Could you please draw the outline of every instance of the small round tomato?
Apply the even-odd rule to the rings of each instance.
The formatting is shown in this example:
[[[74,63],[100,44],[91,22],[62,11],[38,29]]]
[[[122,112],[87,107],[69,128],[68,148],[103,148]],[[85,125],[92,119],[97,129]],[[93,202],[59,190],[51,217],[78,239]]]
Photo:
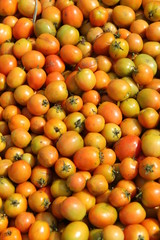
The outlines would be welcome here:
[[[46,136],[52,140],[57,140],[61,135],[67,131],[67,128],[64,122],[61,120],[57,118],[53,118],[49,120],[48,120],[45,125],[44,128],[44,132]]]
[[[3,23],[0,23],[0,30],[1,28],[0,37],[0,44],[1,44],[7,41],[11,40],[12,36],[12,30],[10,26]]]
[[[66,181],[67,185],[71,191],[75,192],[79,192],[83,190],[84,189],[86,184],[86,180],[82,173],[80,172],[76,172],[74,173],[69,176],[68,176]]]
[[[42,68],[44,66],[45,62],[45,58],[43,54],[39,51],[35,50],[30,50],[32,51],[28,51],[22,56],[21,60],[24,67],[27,71],[33,68],[38,68],[36,67]]]
[[[62,157],[61,157],[55,162],[54,169],[55,171],[58,176],[59,177],[63,179],[67,179],[70,176],[76,172],[76,167],[72,160],[68,158]]]
[[[65,65],[61,58],[57,55],[53,54],[49,55],[48,55],[45,60],[45,65],[44,67],[47,74],[49,74],[49,73],[57,71],[61,73],[64,72],[65,68]]]
[[[16,186],[16,193],[19,193],[23,195],[27,198],[30,196],[28,195],[30,195],[34,192],[36,191],[36,187],[29,181],[28,181],[21,183]]]
[[[22,236],[20,231],[15,227],[8,227],[2,231],[0,235],[1,239],[2,240],[11,240],[13,239],[22,240]]]
[[[29,229],[28,235],[29,237],[29,239],[38,240],[48,240],[49,238],[50,233],[50,229],[49,225],[46,221],[38,220],[34,222]]]
[[[98,228],[103,228],[107,226],[115,223],[117,219],[118,214],[117,213],[116,209],[111,205],[107,203],[97,203],[89,210],[88,217],[91,224]],[[108,212],[107,213],[107,214],[104,213]]]
[[[37,38],[42,34],[44,33],[48,33],[54,36],[56,35],[56,28],[54,24],[49,20],[44,18],[41,18],[37,19],[34,25],[34,33]]]
[[[106,8],[103,7],[103,6],[99,6],[91,10],[91,12],[89,14],[89,19],[92,26],[98,26],[96,27],[102,26],[107,22],[108,18],[108,13],[106,9]]]
[[[77,197],[81,202],[85,205],[87,213],[95,204],[96,202],[96,200],[95,196],[94,196],[89,192],[87,188],[85,188],[81,191],[76,193],[73,193],[73,196]]]
[[[81,10],[75,5],[70,5],[66,7],[65,7],[62,12],[62,18],[63,24],[67,24],[76,28],[80,28],[82,24],[83,20],[83,14]]]
[[[137,175],[139,171],[139,165],[137,161],[132,158],[128,157],[126,158],[124,158],[120,164],[119,169],[120,169],[120,173],[123,178],[127,180],[131,180],[135,178]]]
[[[138,224],[142,222],[145,218],[146,216],[146,212],[142,205],[138,202],[132,201],[134,202],[131,202],[126,205],[120,210],[119,214],[119,218],[122,224],[127,225]],[[127,217],[130,216],[130,218]]]
[[[131,23],[135,20],[135,14],[134,10],[130,7],[123,5],[118,5],[114,7],[112,14],[113,22],[117,25],[115,26],[122,27],[129,27]]]
[[[57,36],[58,41],[59,41],[61,46],[68,44],[75,45],[78,43],[79,39],[79,33],[78,29],[77,29],[74,27],[70,25],[66,24],[62,25],[58,30],[57,33],[56,37]]]
[[[66,84],[64,81],[60,80],[61,81],[54,81],[50,83],[46,86],[45,91],[44,93],[49,102],[54,103],[61,102],[67,99],[68,95],[68,92]],[[55,92],[55,94],[52,93]]]
[[[79,170],[88,171],[90,171],[96,168],[100,163],[100,152],[98,148],[91,146],[85,146],[76,151],[73,157],[73,160],[76,166]]]
[[[7,76],[10,71],[16,67],[17,67],[17,60],[13,55],[9,54],[3,54],[5,55],[1,55],[0,58],[0,73],[1,73]]]
[[[91,177],[91,178],[87,180],[86,186],[88,190],[92,195],[96,197],[104,193],[108,190],[108,183],[105,177],[101,174],[97,174],[92,176]]]
[[[36,165],[32,170],[30,180],[37,188],[41,188],[46,186],[51,183],[52,179],[52,173],[50,168],[47,168],[40,165]]]
[[[82,58],[82,52],[78,47],[73,45],[74,44],[64,44],[66,45],[62,46],[59,53],[62,60],[67,64],[74,65],[78,63]],[[69,53],[71,54],[68,54]]]
[[[36,212],[40,213],[38,212],[43,212],[47,210],[49,208],[50,202],[48,195],[44,191],[38,190],[34,192],[28,197],[28,204],[32,211]]]
[[[24,160],[18,160],[18,161],[11,163],[13,164],[9,167],[8,172],[8,176],[13,182],[18,184],[26,181],[30,178],[31,174],[31,166]]]
[[[27,201],[26,196],[25,198],[22,194],[18,193],[13,193],[5,200],[4,205],[4,210],[7,215],[12,218],[14,218],[20,214],[21,213],[26,211],[27,209]]]
[[[107,227],[103,228],[102,233],[103,239],[106,240],[117,240],[117,236],[118,238],[118,240],[122,240],[124,239],[124,235],[123,231],[119,226],[113,225],[108,225],[110,226],[105,226]]]
[[[71,130],[70,131],[66,131],[66,132],[62,134],[56,143],[56,146],[60,154],[65,157],[70,157],[74,155],[74,153],[75,153],[84,146],[84,142],[83,139],[79,133],[75,131]]]
[[[20,230],[21,233],[27,233],[30,227],[35,221],[35,217],[34,217],[33,213],[29,212],[23,212],[18,215],[17,216],[15,219],[15,227]]]
[[[28,99],[27,104],[27,108],[31,114],[38,116],[42,115],[46,113],[47,113],[48,110],[50,105],[48,99],[44,95],[37,93],[33,95]]]
[[[46,7],[42,9],[42,15],[41,13],[42,18],[50,20],[56,28],[57,30],[60,27],[62,18],[61,16],[61,12],[53,3],[53,5]]]
[[[126,157],[138,157],[141,151],[141,140],[138,136],[134,135],[128,135],[123,137],[122,137],[116,142],[114,146],[114,150],[118,159],[121,161]]]
[[[119,126],[117,124],[113,123],[106,123],[104,126],[103,131],[102,129],[101,133],[105,138],[107,143],[113,143],[119,140],[121,136],[121,130]]]
[[[87,240],[89,236],[89,229],[86,223],[85,223],[81,221],[75,221],[70,223],[69,223],[64,229],[62,233],[61,240]]]
[[[149,238],[149,234],[146,228],[140,224],[131,224],[127,226],[124,229],[124,236],[126,240],[133,240],[137,238],[141,238],[147,240],[151,239]]]
[[[79,221],[83,219],[86,213],[86,209],[85,206],[77,197],[73,196],[70,196],[65,199],[64,200],[61,204],[60,207],[60,211],[63,217],[68,220],[71,221]]]
[[[52,143],[51,139],[48,138],[44,135],[38,135],[34,137],[31,142],[31,147],[33,154],[37,154],[39,150],[43,147],[47,145],[52,145]]]
[[[57,179],[52,182],[51,186],[50,190],[51,188],[51,193],[54,198],[60,197],[61,196],[65,196],[67,197],[71,195],[72,193],[68,186],[67,187],[66,179],[57,178]]]

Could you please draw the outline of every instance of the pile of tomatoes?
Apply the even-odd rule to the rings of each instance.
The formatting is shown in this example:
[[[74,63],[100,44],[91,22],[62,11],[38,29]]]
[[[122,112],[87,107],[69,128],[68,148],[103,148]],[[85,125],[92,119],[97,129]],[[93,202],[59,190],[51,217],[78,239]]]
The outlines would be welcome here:
[[[7,240],[160,240],[160,235],[160,0],[18,0],[0,0],[0,157],[0,240]]]

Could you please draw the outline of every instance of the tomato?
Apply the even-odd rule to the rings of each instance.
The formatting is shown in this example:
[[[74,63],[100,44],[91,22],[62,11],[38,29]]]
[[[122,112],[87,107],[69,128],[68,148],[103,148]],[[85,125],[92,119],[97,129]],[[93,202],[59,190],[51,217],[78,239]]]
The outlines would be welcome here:
[[[120,0],[120,4],[123,5],[131,7],[134,11],[136,11],[141,7],[142,1],[143,0],[137,0],[139,1],[135,0],[131,2],[128,0]]]
[[[151,218],[146,218],[141,224],[146,228],[149,234],[150,239],[153,239],[158,240],[159,236],[160,238],[159,229],[159,221],[158,223],[157,219]]]
[[[102,236],[102,229],[98,229],[100,228],[96,229],[98,228],[94,229],[91,229],[89,233],[89,238],[87,239],[92,240],[94,240],[98,238],[101,238]]]
[[[27,104],[28,99],[34,94],[34,92],[32,88],[27,85],[24,84],[23,86],[23,84],[21,85],[15,89],[14,93],[14,97],[17,103],[21,105],[22,106],[26,106]]]
[[[159,133],[155,134],[154,133],[152,134],[153,133],[145,135],[144,135],[142,139],[142,150],[145,156],[149,156],[158,157],[160,156],[159,148],[160,140]]]
[[[38,220],[34,222],[31,226],[28,233],[29,238],[35,240],[47,240],[49,238],[50,232],[49,224],[47,222],[40,220]]]
[[[101,152],[101,164],[107,164],[112,166],[114,164],[116,160],[116,155],[113,149],[111,148],[105,147],[107,148],[102,149]]]
[[[91,178],[87,180],[86,186],[89,192],[94,196],[98,196],[102,194],[108,190],[108,183],[105,177],[101,174],[97,174],[92,176],[91,177]]]
[[[56,230],[57,230],[57,221],[55,217],[53,216],[51,212],[41,212],[36,214],[35,219],[36,221],[39,220],[47,222],[49,225],[51,233],[52,232]]]
[[[84,142],[83,139],[79,133],[75,131],[69,130],[71,131],[66,131],[66,132],[62,134],[56,143],[56,146],[60,154],[65,157],[70,157],[74,155],[74,153],[75,153],[84,146]]]
[[[54,167],[55,173],[56,171],[57,176],[63,179],[67,179],[70,176],[76,172],[76,167],[74,163],[73,163],[71,159],[63,157],[60,157],[55,163]]]
[[[141,151],[141,141],[140,137],[139,137],[135,135],[129,135],[122,137],[116,142],[114,146],[114,150],[116,154],[116,155],[121,162],[125,157],[138,157]]]
[[[42,18],[50,20],[56,28],[56,29],[60,27],[62,18],[61,15],[61,13],[59,9],[53,5],[51,6],[49,6],[42,9],[42,15],[41,13]]]
[[[19,230],[20,230],[21,233],[27,233],[31,225],[35,222],[35,218],[33,214],[34,213],[28,212],[23,212],[18,215],[17,216],[15,219],[15,227]]]
[[[45,58],[43,54],[39,51],[35,50],[30,50],[32,51],[28,51],[22,56],[21,61],[22,59],[22,63],[24,67],[27,71],[33,68],[38,68],[36,67],[42,68],[44,66],[45,62]]]
[[[135,66],[134,62],[130,59],[127,57],[123,58],[121,58],[117,60],[113,63],[113,68],[115,73],[120,77],[124,77],[131,76],[134,68]]]
[[[65,196],[67,197],[71,195],[72,193],[68,186],[67,185],[66,179],[57,178],[57,179],[52,182],[51,187],[51,193],[54,198],[60,197],[61,196]]]
[[[126,205],[120,210],[119,214],[119,218],[122,224],[127,225],[138,224],[140,223],[145,219],[146,215],[145,209],[144,209],[142,205],[138,202],[132,201],[134,202],[131,202]]]
[[[60,211],[63,217],[68,220],[71,221],[79,221],[83,219],[86,213],[86,209],[85,206],[77,197],[73,196],[70,196],[65,199],[64,200],[61,204],[60,207]]]
[[[123,178],[127,180],[131,180],[135,178],[137,175],[139,170],[139,166],[137,161],[132,158],[128,157],[126,158],[124,158],[120,164],[119,169],[120,167],[120,173]]]
[[[22,240],[22,236],[19,230],[15,227],[8,227],[2,231],[0,236],[2,240],[13,240],[11,239],[17,240],[15,239],[19,240]]]
[[[8,217],[14,218],[20,214],[21,213],[27,210],[27,201],[26,196],[25,198],[22,194],[18,193],[13,193],[5,200],[4,205],[4,209],[5,213],[9,216]]]
[[[52,144],[52,140],[48,138],[44,135],[38,135],[34,137],[31,142],[31,147],[33,154],[37,154],[39,150],[43,147],[47,145],[51,145]]]
[[[25,161],[23,160],[19,160],[15,162],[9,167],[8,171],[8,175],[9,179],[13,181],[13,182],[18,184],[26,181],[30,178],[31,174],[31,166]]]
[[[16,186],[16,191],[15,189],[16,193],[19,193],[23,195],[27,198],[30,196],[28,195],[30,195],[34,192],[36,191],[36,187],[29,181],[24,181],[26,182],[21,183]]]
[[[90,209],[88,215],[89,220],[91,224],[98,228],[103,228],[107,226],[115,223],[117,219],[117,214],[118,216],[116,209],[109,204],[107,203],[98,203]],[[107,214],[105,214],[106,212],[107,210]]]
[[[117,39],[113,40],[109,47],[109,55],[110,55],[112,59],[116,60],[118,59],[127,57],[127,56],[129,52],[129,46],[128,42],[124,39],[120,38],[115,38]]]
[[[142,52],[143,53],[147,54],[153,57],[154,58],[160,54],[159,42],[155,41],[146,41],[148,42],[144,43],[143,47]]]
[[[144,127],[148,129],[154,128],[158,125],[159,121],[159,115],[155,109],[154,108],[146,107],[146,108],[141,110],[138,115],[138,120],[140,124]],[[147,122],[146,120],[147,118]]]
[[[102,233],[103,239],[106,240],[116,240],[118,238],[119,240],[123,240],[124,239],[124,235],[123,231],[119,226],[113,225],[110,225],[106,226],[104,229],[103,227]]]
[[[126,99],[121,102],[119,106],[121,111],[123,115],[124,116],[128,118],[135,118],[139,115],[140,111],[140,107],[138,103],[138,101],[133,98],[130,98],[130,97]]]
[[[38,151],[37,157],[38,161],[42,166],[47,167],[52,167],[58,159],[59,154],[58,153],[57,149],[53,146],[52,145],[48,145],[43,147]]]
[[[67,64],[73,65],[78,63],[82,58],[82,52],[78,47],[73,45],[74,44],[64,44],[66,45],[62,46],[59,53],[62,60]],[[69,52],[70,54],[67,53]]]
[[[1,28],[0,37],[0,44],[2,44],[6,42],[7,41],[8,41],[12,39],[12,30],[10,26],[3,23],[0,23],[0,30]]]
[[[28,131],[30,127],[30,122],[28,118],[21,114],[15,114],[17,115],[13,115],[10,119],[8,123],[8,128],[9,126],[10,131],[12,131],[17,128],[20,127],[21,127],[27,130]]]
[[[79,192],[83,190],[85,188],[86,184],[86,180],[82,173],[80,172],[76,172],[67,177],[67,182],[66,180],[67,185],[71,191],[75,192]]]
[[[44,167],[40,165],[36,165],[32,170],[30,180],[37,188],[41,188],[46,186],[51,183],[52,179],[52,174],[51,169]]]
[[[6,200],[8,197],[14,193],[15,193],[15,187],[9,178],[5,177],[1,176],[3,177],[0,177],[0,191],[1,189],[0,194],[0,198],[1,196],[2,200]]]
[[[102,26],[107,22],[108,18],[108,13],[106,9],[107,8],[101,7],[103,6],[99,6],[91,10],[91,12],[89,14],[89,19],[92,26]]]
[[[36,21],[34,25],[34,33],[37,38],[42,34],[46,33],[50,34],[54,36],[56,35],[56,28],[50,20],[43,18],[41,18],[37,20]]]
[[[124,229],[124,236],[126,240],[133,240],[137,238],[141,238],[145,240],[149,240],[149,238],[150,240],[149,235],[145,227],[140,224],[131,224],[127,226]]]
[[[102,164],[101,164],[93,171],[93,175],[101,174],[102,175],[105,177],[108,183],[112,183],[115,179],[115,174],[114,170],[112,166],[106,163]]]
[[[153,208],[159,206],[159,199],[160,185],[158,182],[152,181],[148,181],[144,183],[140,189],[140,197],[142,202],[145,207],[149,208]]]
[[[85,23],[81,28],[82,30],[81,31],[83,35],[83,30],[84,32],[85,31],[84,35],[85,35],[88,42],[92,44],[94,44],[94,43],[98,37],[100,37],[103,33],[103,29],[100,27],[92,27],[91,23],[89,21],[87,26],[85,26]],[[83,27],[86,27],[86,30],[84,30],[83,29]],[[98,48],[98,45],[97,46]]]
[[[83,14],[81,10],[75,5],[70,5],[66,7],[65,7],[62,12],[62,18],[63,24],[67,24],[74,27],[79,28],[81,27],[83,20]]]
[[[157,1],[153,3],[151,2],[146,3],[144,7],[144,16],[149,20],[152,22],[155,22],[160,20],[160,5],[159,1]]]
[[[114,33],[107,32],[100,35],[100,36],[96,38],[93,44],[93,48],[94,52],[98,55],[104,55],[108,53],[109,53],[109,48],[113,40],[114,42],[115,38],[113,34]]]
[[[75,80],[79,88],[83,91],[88,91],[94,88],[94,87],[96,83],[96,78],[93,72],[89,68],[85,68],[80,70],[76,73],[75,78]],[[85,78],[85,82],[84,80]]]
[[[61,220],[59,219],[64,219],[60,211],[60,208],[61,204],[64,200],[65,198],[66,200],[67,196],[58,196],[60,197],[56,197],[53,201],[51,205],[51,212],[54,217],[56,217],[56,219]]]
[[[57,71],[61,73],[64,72],[65,68],[65,65],[61,58],[58,55],[52,54],[48,56],[47,56],[45,60],[45,65],[44,67],[47,74],[48,74],[52,72]]]
[[[140,90],[137,95],[137,98],[136,98],[141,108],[144,109],[148,107],[151,108],[155,109],[156,111],[158,110],[160,106],[160,101],[159,103],[160,97],[160,95],[157,90],[149,88],[145,88],[141,90]]]
[[[38,116],[45,114],[48,110],[50,105],[48,99],[44,95],[37,93],[33,95],[28,99],[27,104],[27,108],[31,114]]]
[[[22,17],[18,19],[12,29],[12,33],[14,38],[17,40],[22,39],[20,38],[24,38],[28,39],[27,38],[32,36],[34,31],[34,27],[33,23],[30,18],[24,17]]]
[[[125,27],[125,28],[130,26],[130,25],[135,19],[135,14],[134,10],[130,7],[123,5],[118,5],[113,8],[112,16],[113,22],[117,25],[115,26],[121,27]]]
[[[17,60],[13,55],[9,54],[3,54],[5,55],[1,55],[0,58],[0,73],[1,73],[7,76],[10,71],[16,67],[17,67]]]
[[[117,183],[116,187],[120,187],[127,190],[130,194],[131,199],[135,196],[137,192],[136,185],[132,180],[127,180],[123,179],[121,180]]]
[[[50,83],[49,83],[45,89],[45,92],[44,93],[46,97],[49,101],[49,102],[54,103],[61,102],[68,98],[68,92],[66,84],[64,81],[55,81]],[[55,92],[54,93],[54,94],[51,93]]]
[[[137,55],[134,60],[135,65],[138,66],[138,65],[144,63],[142,64],[146,64],[148,65],[152,68],[154,76],[156,74],[157,70],[157,64],[153,57],[147,54],[141,53]]]
[[[118,106],[114,103],[106,101],[105,101],[98,106],[98,111],[97,113],[103,116],[105,120],[105,123],[114,123],[118,125],[121,123],[122,119],[122,114]]]
[[[92,103],[96,105],[96,106],[99,105],[101,98],[100,93],[96,90],[92,89],[88,91],[82,93],[82,97],[83,103]]]
[[[2,1],[4,0],[1,0],[0,3],[0,15],[3,16],[15,15],[15,14],[17,10],[18,4],[17,0],[8,0],[4,2]]]
[[[58,30],[56,36],[58,40],[59,41],[61,46],[68,44],[71,45],[76,45],[78,43],[79,37],[79,31],[74,27],[70,25],[66,24],[62,25]]]
[[[43,212],[45,211],[49,208],[50,202],[48,195],[44,191],[38,190],[34,192],[28,197],[28,204],[31,210],[35,212]]]
[[[79,170],[89,171],[95,169],[100,163],[100,153],[98,149],[98,148],[91,146],[85,146],[76,151],[73,157],[73,160],[76,166]]]
[[[78,0],[77,3],[78,9],[79,7],[82,12],[84,17],[87,18],[89,17],[89,12],[90,14],[91,10],[99,6],[99,2],[96,0],[92,0],[94,1],[90,0],[86,2],[85,0],[80,1],[82,0]]]
[[[57,140],[61,135],[67,131],[67,128],[64,122],[61,120],[57,118],[53,118],[49,120],[48,120],[44,126],[44,132],[47,137],[52,140]]]
[[[82,35],[81,40],[80,38],[78,45],[77,43],[77,47],[81,50],[83,58],[82,59],[86,57],[90,57],[92,53],[92,45],[89,41],[85,40],[85,39]]]
[[[2,159],[2,161],[0,161],[0,176],[5,176],[5,178],[8,174],[8,170],[9,166],[13,165],[12,164],[12,161],[9,159]]]
[[[64,229],[62,233],[61,239],[64,240],[87,240],[89,236],[89,229],[86,223],[85,223],[81,221],[76,221],[69,223]]]

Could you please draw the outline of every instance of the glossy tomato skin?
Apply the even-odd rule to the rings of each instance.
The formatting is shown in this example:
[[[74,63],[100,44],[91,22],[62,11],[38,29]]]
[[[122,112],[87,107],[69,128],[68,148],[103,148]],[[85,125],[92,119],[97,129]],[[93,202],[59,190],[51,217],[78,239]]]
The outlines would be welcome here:
[[[114,148],[114,150],[119,160],[121,161],[126,157],[138,157],[141,151],[141,141],[140,137],[139,137],[135,135],[128,135],[123,137],[119,139],[119,141],[115,143]]]

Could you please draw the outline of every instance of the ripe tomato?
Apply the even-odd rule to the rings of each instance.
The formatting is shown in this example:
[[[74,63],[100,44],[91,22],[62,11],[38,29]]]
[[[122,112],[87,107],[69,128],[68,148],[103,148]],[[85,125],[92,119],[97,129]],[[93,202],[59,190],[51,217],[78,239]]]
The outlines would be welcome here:
[[[49,225],[46,221],[38,220],[34,222],[29,229],[28,235],[30,239],[37,240],[48,240],[49,238],[50,233],[50,229]]]
[[[83,190],[85,188],[86,184],[86,180],[82,173],[80,172],[76,172],[74,173],[69,176],[68,176],[66,181],[67,185],[71,191],[75,192],[79,192]]]
[[[140,190],[141,190],[140,196],[141,198],[141,200],[144,206],[149,208],[153,208],[159,206],[159,204],[160,200],[158,196],[159,196],[160,190],[160,183],[153,181],[149,181],[145,182],[142,186]],[[152,198],[152,202],[151,200]]]
[[[121,58],[123,58],[127,57],[127,56],[129,52],[129,46],[128,42],[124,39],[120,38],[116,38],[116,39],[112,41],[109,47],[109,55],[110,55],[112,59],[117,60]]]
[[[78,9],[79,7],[82,12],[84,17],[87,18],[89,17],[89,12],[90,14],[91,10],[99,6],[99,2],[96,0],[90,0],[86,2],[85,0],[78,0],[77,3]]]
[[[10,71],[16,67],[17,67],[17,60],[13,55],[9,54],[3,54],[5,55],[1,55],[0,58],[0,73],[1,73],[7,76]]]
[[[52,172],[50,168],[47,168],[40,165],[36,165],[32,170],[30,180],[37,188],[41,188],[46,186],[51,183],[52,179]]]
[[[125,27],[123,28],[129,27],[131,23],[135,20],[135,14],[134,10],[130,7],[123,5],[118,5],[113,8],[112,16],[113,22],[117,25],[115,26],[121,27]]]
[[[135,135],[129,135],[122,137],[116,142],[114,146],[114,150],[118,159],[121,161],[126,157],[138,157],[141,151],[141,141],[140,137],[139,137]]]
[[[43,147],[47,145],[52,145],[52,140],[48,138],[44,135],[38,135],[34,137],[31,142],[31,147],[33,154],[37,154],[39,150]]]
[[[51,193],[54,198],[60,197],[61,196],[65,196],[67,197],[71,195],[72,193],[68,186],[67,187],[66,179],[57,178],[57,179],[52,182],[51,187]]]
[[[24,160],[18,160],[18,161],[11,163],[13,164],[9,167],[8,171],[8,175],[9,179],[13,181],[15,183],[19,184],[26,181],[30,178],[31,174],[31,167],[29,163],[28,163]]]
[[[145,240],[149,240],[150,238],[149,239],[149,234],[146,228],[140,224],[131,224],[127,226],[124,229],[124,236],[126,240],[133,240],[139,237],[139,238],[143,238]]]
[[[76,166],[79,170],[87,171],[91,171],[97,167],[100,163],[100,152],[98,148],[91,146],[83,146],[85,147],[81,147],[80,149],[76,151],[73,157],[73,160]]]
[[[142,205],[138,202],[132,201],[134,202],[131,202],[126,205],[120,210],[119,214],[119,218],[122,224],[127,225],[138,224],[142,222],[145,218],[146,216],[146,212]]]
[[[47,113],[48,110],[50,105],[48,99],[44,95],[37,93],[33,95],[28,99],[27,104],[27,108],[31,114],[38,116],[42,115],[46,113]]]
[[[15,227],[22,233],[27,233],[31,225],[35,222],[35,218],[33,214],[34,213],[28,212],[23,212],[18,215],[17,216],[15,219]]]
[[[60,27],[62,18],[61,16],[61,12],[53,3],[53,5],[46,7],[42,9],[42,13],[41,14],[42,18],[50,20],[56,28],[57,30]]]
[[[54,54],[57,54],[60,49],[60,44],[58,40],[52,35],[49,33],[42,33],[44,34],[40,34],[36,39],[35,45],[37,50],[39,51],[46,56]]]
[[[62,10],[62,18],[63,24],[67,24],[74,27],[79,28],[81,27],[83,20],[83,14],[81,10],[75,5],[70,5],[66,7]]]
[[[105,177],[101,174],[98,174],[91,176],[91,178],[87,180],[86,186],[88,190],[92,195],[97,197],[98,196],[104,193],[108,190],[108,183]]]
[[[66,132],[62,134],[56,143],[56,146],[60,154],[65,157],[70,157],[80,149],[84,146],[84,142],[83,139],[79,133],[75,131],[69,130],[71,131],[66,131]]]
[[[33,68],[38,68],[36,67],[42,68],[44,66],[45,62],[45,58],[43,54],[39,51],[35,50],[32,50],[27,52],[22,56],[21,60],[24,67],[27,71]]]
[[[54,81],[50,83],[46,86],[45,91],[44,93],[49,102],[54,103],[62,102],[62,101],[66,100],[68,96],[68,92],[66,84],[64,81],[60,80],[61,81]],[[54,91],[54,95],[53,93]]]
[[[67,64],[74,65],[78,63],[82,58],[82,52],[78,47],[73,45],[74,44],[64,44],[66,45],[62,46],[59,53],[62,60]],[[71,54],[68,54],[69,53]]]
[[[11,240],[13,239],[22,240],[22,236],[19,230],[15,227],[8,227],[2,231],[0,235],[1,239],[2,240]]]
[[[60,207],[60,211],[63,217],[68,220],[71,221],[79,221],[83,219],[86,213],[86,209],[85,206],[77,197],[73,196],[70,196],[65,199],[64,200],[61,204]]]
[[[103,7],[103,6],[99,6],[95,8],[90,11],[89,15],[89,19],[92,26],[98,26],[96,27],[102,26],[107,22],[108,18],[108,13],[106,9],[106,8]]]
[[[52,140],[57,140],[61,135],[67,131],[67,128],[64,122],[61,120],[57,118],[53,118],[49,120],[48,120],[44,126],[44,132],[47,137]]]
[[[38,212],[43,212],[47,210],[49,208],[50,202],[48,195],[44,191],[38,190],[34,192],[28,197],[28,204],[32,211],[36,212],[40,213]]]
[[[98,106],[98,111],[97,113],[103,116],[105,120],[105,123],[114,123],[118,125],[121,123],[122,119],[122,114],[118,106],[114,103],[106,101],[105,101]]]
[[[76,167],[72,160],[68,158],[62,157],[61,157],[55,162],[54,169],[55,171],[58,176],[59,177],[63,179],[67,179],[70,176],[76,172]]]
[[[89,236],[89,229],[86,223],[85,223],[81,221],[75,221],[70,223],[64,228],[64,229],[62,233],[61,239],[64,240],[75,240],[73,239],[82,240],[87,240]]]
[[[34,192],[36,191],[36,187],[29,181],[24,181],[26,182],[21,183],[16,186],[15,192],[18,193],[22,194],[23,195],[27,198],[30,196],[28,195],[30,195]]]
[[[90,223],[94,225],[95,227],[99,228],[103,228],[107,226],[115,223],[117,219],[118,214],[117,213],[116,209],[111,205],[103,202],[104,203],[98,203],[93,206],[89,211],[88,216]],[[105,214],[106,210],[108,214],[107,215]]]
[[[18,193],[13,193],[5,200],[4,205],[4,209],[5,213],[9,216],[8,217],[14,218],[20,214],[21,213],[26,211],[27,209],[27,201],[26,196],[25,198],[22,194]]]
[[[66,45],[76,45],[78,43],[79,39],[79,33],[78,29],[70,25],[66,24],[63,25],[58,29],[56,37],[57,37],[58,41],[59,41],[61,46]]]
[[[3,23],[0,23],[0,30],[1,28],[0,37],[0,44],[2,44],[6,42],[7,41],[8,41],[12,39],[12,30],[10,26]]]

